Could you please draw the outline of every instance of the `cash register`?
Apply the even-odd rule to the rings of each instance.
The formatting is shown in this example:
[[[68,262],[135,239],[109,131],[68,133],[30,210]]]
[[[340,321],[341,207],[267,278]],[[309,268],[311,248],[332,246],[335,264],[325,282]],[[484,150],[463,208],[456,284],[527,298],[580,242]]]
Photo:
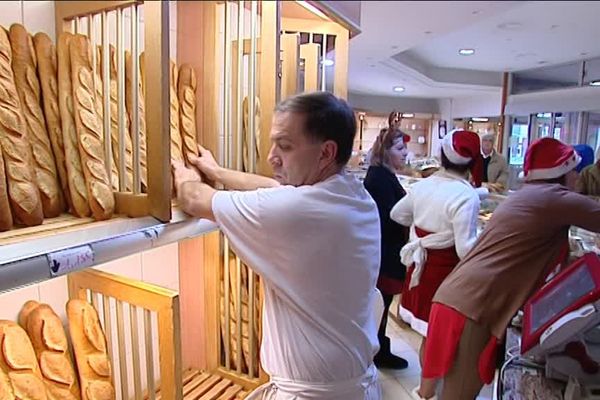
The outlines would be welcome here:
[[[593,392],[600,389],[600,259],[597,254],[587,253],[557,275],[529,299],[524,308],[521,352],[523,356],[545,362],[546,377],[566,381],[576,381]]]

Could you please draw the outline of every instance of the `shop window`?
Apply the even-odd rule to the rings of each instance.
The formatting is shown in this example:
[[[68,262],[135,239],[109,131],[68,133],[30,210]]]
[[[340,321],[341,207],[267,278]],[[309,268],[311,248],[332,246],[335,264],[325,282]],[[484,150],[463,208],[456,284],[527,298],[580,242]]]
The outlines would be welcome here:
[[[529,130],[529,118],[526,116],[522,116],[513,118],[511,129],[509,145],[509,165],[523,165],[525,152],[528,146],[529,140],[528,136]]]
[[[586,140],[586,144],[590,145],[591,147],[595,149],[597,155],[600,150],[600,112],[590,112],[588,118],[587,131]]]

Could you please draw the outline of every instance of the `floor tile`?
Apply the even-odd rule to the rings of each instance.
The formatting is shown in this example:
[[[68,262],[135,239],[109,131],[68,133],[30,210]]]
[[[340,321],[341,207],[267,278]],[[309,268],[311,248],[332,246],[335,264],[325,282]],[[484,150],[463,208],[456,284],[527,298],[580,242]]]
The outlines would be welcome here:
[[[400,383],[394,380],[389,380],[381,382],[382,390],[383,400],[410,400],[412,399],[409,393],[404,389]]]

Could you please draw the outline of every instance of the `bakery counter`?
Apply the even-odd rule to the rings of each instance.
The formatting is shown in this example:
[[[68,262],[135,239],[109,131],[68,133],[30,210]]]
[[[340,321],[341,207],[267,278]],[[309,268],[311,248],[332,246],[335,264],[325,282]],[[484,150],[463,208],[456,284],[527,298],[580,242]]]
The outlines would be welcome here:
[[[517,328],[511,327],[507,330],[506,343],[506,360],[501,370],[496,383],[496,394],[495,398],[499,400],[528,400],[533,399],[556,400],[562,400],[564,391],[566,387],[565,383],[549,379],[544,374],[544,366],[535,364],[525,359],[520,358],[520,349],[521,333]]]
[[[211,221],[191,218],[180,210],[174,208],[172,222],[162,223],[152,217],[133,218],[117,217],[107,221],[91,223],[85,219],[77,219],[82,224],[62,226],[60,219],[48,220],[53,229],[29,231],[25,229],[12,231],[11,235],[7,232],[0,235],[0,292],[32,283],[39,282],[85,268],[185,239],[202,235],[217,230],[217,225]]]

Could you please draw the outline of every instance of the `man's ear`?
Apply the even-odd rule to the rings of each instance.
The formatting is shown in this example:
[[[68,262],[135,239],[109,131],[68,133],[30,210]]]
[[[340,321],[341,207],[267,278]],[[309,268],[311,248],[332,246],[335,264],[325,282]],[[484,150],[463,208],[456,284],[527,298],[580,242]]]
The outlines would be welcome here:
[[[336,162],[337,153],[338,151],[338,147],[337,143],[332,140],[327,140],[322,144],[321,149],[321,159],[327,164],[330,162]]]

